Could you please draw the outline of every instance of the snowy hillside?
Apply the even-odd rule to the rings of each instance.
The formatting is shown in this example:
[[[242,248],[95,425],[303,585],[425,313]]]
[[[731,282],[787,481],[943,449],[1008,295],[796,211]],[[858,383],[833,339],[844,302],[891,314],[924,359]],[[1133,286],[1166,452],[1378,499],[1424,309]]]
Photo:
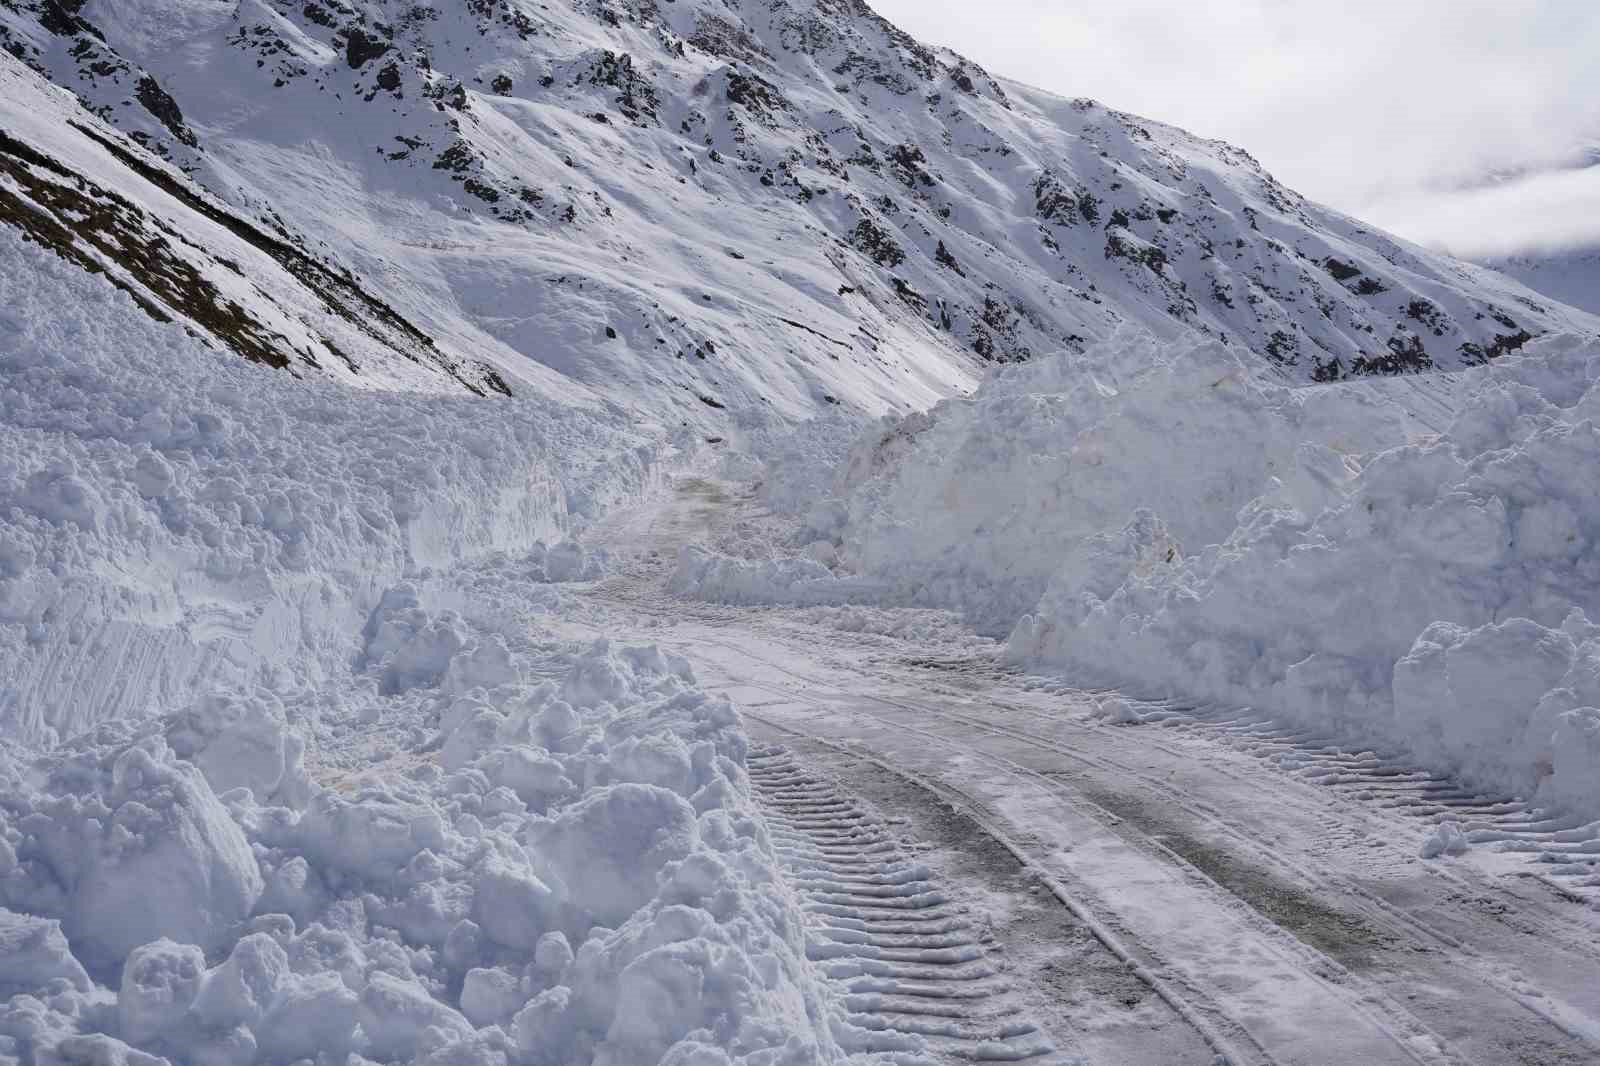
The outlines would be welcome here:
[[[1478,268],[1423,252],[1306,201],[1277,183],[1243,151],[1095,105],[999,81],[957,55],[921,46],[858,4],[824,0],[648,3],[502,0],[459,5],[92,0],[69,8],[40,0],[0,9],[8,49],[246,214],[303,236],[318,255],[382,283],[382,297],[451,357],[487,360],[506,383],[573,398],[591,386],[654,416],[723,427],[736,411],[769,410],[789,420],[840,402],[872,412],[921,406],[971,385],[982,364],[1078,349],[1130,322],[1169,336],[1192,329],[1247,346],[1291,382],[1479,364],[1552,330],[1590,332],[1600,325]]]
[[[436,391],[463,389],[478,394],[509,391],[499,375],[481,362],[450,355],[377,294],[372,283],[306,251],[304,241],[285,229],[270,231],[243,216],[85,111],[71,98],[7,58],[0,58],[0,96],[7,102],[0,136],[0,221],[87,272],[105,275],[157,323],[176,321],[205,344],[296,375],[326,373],[345,382]]]

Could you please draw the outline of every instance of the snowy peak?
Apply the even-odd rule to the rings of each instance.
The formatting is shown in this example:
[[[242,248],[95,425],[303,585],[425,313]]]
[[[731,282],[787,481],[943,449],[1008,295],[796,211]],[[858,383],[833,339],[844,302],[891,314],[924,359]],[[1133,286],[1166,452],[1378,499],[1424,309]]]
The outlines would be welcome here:
[[[481,354],[504,380],[551,393],[600,394],[658,417],[713,426],[742,410],[802,418],[836,402],[873,411],[920,405],[970,386],[982,364],[1082,348],[1132,322],[1165,337],[1195,331],[1252,348],[1273,375],[1303,383],[1477,365],[1549,332],[1596,332],[1600,320],[1551,303],[1498,275],[1393,240],[1286,190],[1243,151],[1099,106],[1000,81],[955,53],[922,45],[859,3],[841,0],[708,2],[475,0],[462,4],[166,0],[18,3],[0,15],[8,48],[230,202],[314,237],[321,251],[365,276],[388,276],[394,306],[453,350]]]

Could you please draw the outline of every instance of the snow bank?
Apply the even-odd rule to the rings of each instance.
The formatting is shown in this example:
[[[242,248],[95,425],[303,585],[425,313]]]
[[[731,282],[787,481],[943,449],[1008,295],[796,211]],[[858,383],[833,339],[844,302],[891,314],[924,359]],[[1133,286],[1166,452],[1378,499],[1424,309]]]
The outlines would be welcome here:
[[[833,1027],[851,1031],[807,960],[801,907],[786,885],[743,769],[747,740],[733,705],[698,688],[686,662],[652,647],[560,644],[540,624],[567,604],[561,587],[603,576],[609,561],[570,537],[590,519],[646,490],[668,445],[616,418],[524,402],[360,393],[253,367],[152,322],[111,288],[0,232],[0,1061],[235,1064],[394,1062],[486,1066],[762,1066],[842,1062]]]
[[[375,1061],[506,1064],[819,1063],[842,1059],[829,1027],[832,1008],[806,959],[802,920],[749,791],[740,718],[727,700],[699,690],[685,661],[654,648],[608,645],[530,658],[460,617],[433,616],[411,596],[386,596],[378,628],[416,634],[451,629],[461,638],[438,674],[382,696],[379,685],[405,641],[374,657],[361,683],[321,696],[322,720],[297,726],[333,735],[363,723],[427,739],[397,749],[358,773],[306,768],[297,745],[282,759],[282,705],[270,692],[166,718],[111,722],[43,756],[0,755],[0,1052],[145,1063],[139,1052],[190,1062],[343,1062],[351,1052]],[[498,647],[499,672],[484,671],[482,648]]]
[[[1133,680],[1146,688],[1259,706],[1358,735],[1403,744],[1428,763],[1453,769],[1486,786],[1595,810],[1600,806],[1594,739],[1600,696],[1596,667],[1600,582],[1594,546],[1600,531],[1600,499],[1592,485],[1600,460],[1600,349],[1563,338],[1468,375],[1457,415],[1443,433],[1351,461],[1319,507],[1276,487],[1248,504],[1225,539],[1187,557],[1163,549],[1166,528],[1151,515],[1065,559],[1036,610],[1011,636],[1011,653],[1022,661],[1062,665],[1087,674]],[[1315,457],[1301,450],[1299,478],[1315,471]]]
[[[597,563],[568,547],[545,549],[617,501],[637,495],[648,482],[661,447],[622,420],[521,400],[476,400],[352,390],[253,366],[205,347],[174,325],[160,327],[105,281],[71,267],[6,230],[0,233],[0,723],[9,738],[45,746],[110,719],[149,709],[183,705],[197,692],[255,682],[284,671],[317,677],[342,671],[358,651],[353,641],[384,590],[404,574],[453,564],[493,551],[537,554],[529,565],[554,581],[592,575]]]
[[[1260,380],[1253,355],[1216,344],[1165,345],[1132,332],[1080,356],[1062,356],[995,371],[973,399],[947,400],[928,412],[880,420],[835,466],[828,490],[790,468],[811,466],[803,448],[778,453],[769,464],[768,482],[814,484],[797,539],[817,566],[801,560],[748,564],[694,557],[681,568],[679,590],[742,603],[782,594],[781,602],[836,603],[862,599],[853,588],[824,589],[828,573],[869,579],[873,595],[898,604],[959,609],[982,629],[1003,635],[1039,598],[1068,546],[1125,522],[1135,508],[1147,507],[1166,517],[1183,543],[1219,541],[1232,527],[1235,513],[1279,473],[1309,506],[1322,498],[1327,478],[1343,477],[1340,456],[1406,440],[1419,427],[1419,415],[1384,396],[1382,383],[1331,390],[1291,389]],[[1312,470],[1300,471],[1293,459],[1302,442],[1316,453]],[[1419,408],[1438,406],[1423,394]]]
[[[847,458],[868,419],[848,411],[838,410],[795,427],[783,427],[777,431],[752,432],[751,448],[759,480],[759,499],[776,515],[803,516],[820,501],[832,495],[835,471]]]
[[[1000,373],[971,400],[946,402],[926,415],[889,422],[859,443],[841,474],[844,508],[836,510],[835,538],[851,570],[893,583],[900,602],[960,609],[982,629],[1001,634],[1036,603],[1064,555],[1087,537],[1122,526],[1138,507],[1160,514],[1180,544],[1212,544],[1228,535],[1239,509],[1277,477],[1298,505],[1315,509],[1345,473],[1344,456],[1405,441],[1418,427],[1416,417],[1377,388],[1289,389],[1260,379],[1249,353],[1208,342],[1161,346],[1146,337],[1125,337],[1080,357],[1063,356]],[[823,533],[830,517],[823,506],[813,513],[812,525]]]
[[[1466,373],[1287,389],[1248,373],[1248,354],[1195,340],[1175,345],[1124,337],[1081,358],[1066,356],[999,372],[970,400],[946,402],[928,413],[884,422],[861,439],[793,536],[800,558],[749,561],[692,553],[679,565],[679,591],[732,602],[884,603],[955,608],[988,633],[1007,634],[1013,661],[1139,692],[1260,707],[1366,743],[1396,744],[1425,762],[1488,787],[1600,813],[1600,562],[1600,496],[1593,487],[1600,460],[1600,347],[1573,338],[1547,338],[1517,356]]]

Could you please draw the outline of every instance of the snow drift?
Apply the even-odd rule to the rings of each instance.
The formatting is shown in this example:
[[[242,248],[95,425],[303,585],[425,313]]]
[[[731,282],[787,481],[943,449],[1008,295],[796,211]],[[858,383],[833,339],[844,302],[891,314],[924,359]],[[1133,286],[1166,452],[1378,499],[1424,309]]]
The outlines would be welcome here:
[[[1130,335],[1102,348],[997,372],[973,399],[947,401],[926,414],[884,420],[861,439],[835,474],[833,494],[810,507],[796,536],[801,558],[747,561],[688,551],[676,576],[679,590],[713,599],[811,604],[877,602],[957,609],[981,629],[1008,636],[1014,661],[1140,692],[1260,707],[1371,743],[1401,744],[1426,761],[1490,787],[1600,811],[1600,690],[1596,690],[1600,580],[1594,553],[1600,514],[1591,474],[1600,467],[1600,347],[1572,338],[1543,339],[1522,356],[1458,374],[1285,389],[1251,374],[1248,354],[1196,339],[1175,345]]]
[[[602,576],[608,561],[570,538],[591,519],[646,492],[673,443],[646,435],[621,414],[534,403],[355,390],[292,378],[209,350],[178,326],[154,323],[126,293],[7,232],[0,232],[0,1061],[130,1063],[400,1062],[529,1066],[841,1062],[851,1031],[805,958],[802,912],[784,882],[743,766],[747,741],[733,705],[700,689],[686,663],[653,647],[573,646],[544,636],[565,584]]]
[[[1423,759],[1493,788],[1599,810],[1594,669],[1600,588],[1593,547],[1600,530],[1600,502],[1591,485],[1600,457],[1600,348],[1552,339],[1528,355],[1466,375],[1457,413],[1444,432],[1343,462],[1330,478],[1315,452],[1301,448],[1291,475],[1245,506],[1227,537],[1187,556],[1164,550],[1165,524],[1149,513],[1067,555],[1038,606],[1011,634],[1010,651],[1020,661],[1066,666],[1079,673],[1134,681],[1150,689],[1266,708],[1354,735],[1404,744]],[[1320,474],[1325,496],[1309,502],[1289,487]]]
[[[328,677],[356,654],[354,638],[384,591],[408,571],[446,566],[496,550],[522,551],[570,535],[591,515],[646,488],[664,444],[626,426],[622,417],[498,397],[490,400],[347,389],[324,381],[300,381],[208,350],[176,325],[160,326],[141,313],[129,297],[6,231],[0,231],[0,715],[7,738],[45,744],[133,712],[185,704],[196,692],[284,672]]]
[[[0,752],[0,1022],[0,1053],[154,1063],[139,1052],[190,1062],[343,1062],[352,1052],[376,1061],[482,1064],[828,1062],[841,1059],[820,982],[806,962],[801,917],[749,794],[741,721],[727,699],[700,692],[685,662],[652,648],[599,645],[541,660],[501,654],[501,670],[484,684],[482,631],[446,619],[465,639],[442,680],[379,698],[373,686],[346,691],[344,712],[286,719],[278,696],[263,690],[239,701],[235,715],[200,714],[213,733],[197,742],[185,715],[107,724],[41,757]],[[391,732],[438,721],[433,737],[355,775],[309,770],[289,737],[381,719]]]

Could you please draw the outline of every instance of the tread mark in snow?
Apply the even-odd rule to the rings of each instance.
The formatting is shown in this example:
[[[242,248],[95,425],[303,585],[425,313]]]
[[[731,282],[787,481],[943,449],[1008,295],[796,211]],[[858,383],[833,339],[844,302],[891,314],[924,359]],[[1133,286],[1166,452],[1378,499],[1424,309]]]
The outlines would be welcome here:
[[[1284,724],[1248,710],[1188,707],[1156,701],[1131,712],[1131,724],[1190,725],[1221,733],[1250,752],[1301,778],[1387,809],[1437,825],[1452,822],[1464,833],[1467,844],[1493,844],[1501,851],[1526,853],[1542,868],[1531,874],[1575,902],[1600,903],[1600,824],[1538,807],[1523,798],[1480,792],[1453,778],[1423,769],[1400,753],[1345,747],[1336,738]]]
[[[964,906],[941,890],[928,867],[912,861],[891,838],[887,827],[827,781],[807,773],[779,747],[751,753],[748,771],[772,828],[774,844],[805,904],[808,920],[807,956],[838,986],[851,1023],[867,1032],[921,1037],[934,1052],[955,1060],[996,1061],[1036,1060],[1057,1050],[1047,1036],[1009,1000],[1010,986]]]

